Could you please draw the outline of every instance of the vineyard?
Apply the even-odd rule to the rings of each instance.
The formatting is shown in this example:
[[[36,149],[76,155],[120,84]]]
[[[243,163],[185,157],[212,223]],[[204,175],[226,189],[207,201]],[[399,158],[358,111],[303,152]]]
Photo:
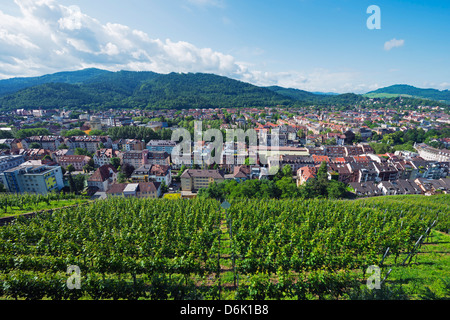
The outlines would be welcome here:
[[[0,297],[8,299],[251,299],[349,299],[363,295],[367,266],[382,265],[387,252],[395,263],[409,264],[422,240],[430,234],[431,229],[448,232],[450,225],[448,205],[450,197],[446,195],[429,197],[400,198],[393,200],[371,199],[354,201],[322,200],[234,200],[226,210],[215,200],[185,200],[114,198],[72,208],[39,213],[32,219],[18,218],[11,224],[0,228]],[[79,289],[68,289],[68,266],[79,266],[81,285]]]
[[[20,214],[28,212],[33,212],[77,204],[86,202],[89,200],[84,197],[69,193],[65,194],[53,193],[49,193],[45,195],[37,194],[12,194],[0,193],[0,217],[2,217]]]

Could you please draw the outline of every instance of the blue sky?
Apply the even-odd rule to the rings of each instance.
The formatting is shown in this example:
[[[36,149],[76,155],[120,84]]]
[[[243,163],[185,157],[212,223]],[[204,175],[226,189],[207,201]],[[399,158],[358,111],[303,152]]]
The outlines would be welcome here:
[[[149,70],[162,73],[175,72],[210,72],[260,85],[277,85],[312,91],[361,93],[397,83],[408,84],[424,88],[450,89],[450,18],[450,1],[350,0],[164,0],[4,0],[0,6],[0,78],[40,75],[59,71],[95,67],[111,70]],[[370,5],[377,5],[381,12],[381,30],[369,30],[365,24],[370,15],[366,11]]]

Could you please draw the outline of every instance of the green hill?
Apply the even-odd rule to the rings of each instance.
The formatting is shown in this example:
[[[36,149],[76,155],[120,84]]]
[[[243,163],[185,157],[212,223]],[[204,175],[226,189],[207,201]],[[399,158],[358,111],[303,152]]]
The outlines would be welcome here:
[[[401,96],[404,97],[411,97],[415,98],[428,99],[436,101],[440,101],[445,103],[450,104],[450,91],[448,90],[424,89],[402,84],[403,85],[395,85],[383,88],[378,89],[367,93],[364,96],[371,98],[389,98]]]
[[[83,83],[92,79],[103,75],[110,74],[111,72],[103,70],[92,68],[77,71],[63,72],[54,73],[54,74],[45,75],[38,77],[29,77],[15,78],[0,80],[0,96],[5,96],[3,95],[14,93],[20,90],[31,87],[51,83],[55,83],[76,84]]]
[[[212,74],[197,73],[179,74],[181,73],[160,74],[149,72],[139,72],[122,71],[113,73],[109,72],[101,73],[85,79],[80,83],[46,83],[26,88],[0,97],[0,109],[9,110],[16,108],[36,108],[77,107],[82,108],[103,107],[107,108],[116,107],[141,108],[198,108],[221,107],[271,106],[296,104],[295,100],[272,91],[243,82]]]
[[[88,109],[108,108],[139,108],[154,109],[169,108],[173,109],[192,108],[241,107],[274,107],[281,106],[304,107],[313,105],[323,108],[334,106],[341,108],[350,108],[356,104],[371,108],[373,103],[368,98],[377,98],[387,105],[394,106],[405,105],[416,106],[425,104],[440,105],[450,104],[449,92],[430,89],[420,89],[409,86],[399,85],[377,90],[364,95],[350,93],[340,94],[328,94],[314,93],[297,89],[276,86],[260,87],[244,82],[213,74],[201,73],[179,73],[161,74],[145,71],[141,72],[127,71],[112,72],[98,69],[86,69],[72,72],[63,72],[37,77],[0,80],[0,111],[5,112],[19,108],[58,108],[62,107]],[[441,103],[426,99],[446,101]],[[401,94],[404,101],[397,98]]]
[[[339,94],[328,94],[314,93],[302,90],[290,88],[285,88],[277,86],[272,86],[267,88],[277,93],[308,104],[313,105],[323,105],[327,106],[336,105],[340,106],[343,105],[353,105],[367,100],[367,98],[360,95],[355,94],[351,93]]]

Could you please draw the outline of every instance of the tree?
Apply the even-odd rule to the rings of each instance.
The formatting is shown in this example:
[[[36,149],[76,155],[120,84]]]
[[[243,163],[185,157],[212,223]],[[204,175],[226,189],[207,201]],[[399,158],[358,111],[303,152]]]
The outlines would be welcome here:
[[[361,133],[357,132],[355,135],[353,142],[355,143],[359,143],[362,142],[363,139],[362,138]]]
[[[254,165],[255,163],[255,159],[251,157],[247,157],[244,162],[245,165]]]
[[[325,145],[336,145],[337,143],[335,138],[333,137],[334,138],[327,139],[324,144]]]
[[[323,181],[328,181],[328,169],[327,162],[325,161],[323,161],[320,166],[317,173],[317,177],[318,181],[325,182]]]
[[[111,159],[110,157],[110,164],[113,166],[117,169],[118,169],[121,163],[121,162],[120,158],[116,157],[112,157]]]
[[[66,169],[69,173],[71,173],[77,170],[75,168],[72,164],[69,164]]]
[[[76,193],[76,187],[75,182],[72,175],[70,174],[69,173],[68,179],[70,191],[70,193]]]
[[[297,133],[297,137],[301,139],[303,139],[305,137],[305,133],[304,130],[298,130]]]
[[[334,180],[330,180],[327,187],[327,194],[328,198],[337,199],[341,198],[345,198],[347,193],[346,186],[344,183]]]
[[[75,192],[77,193],[82,192],[85,186],[86,176],[82,174],[78,174],[78,175],[73,176],[73,180],[75,185]]]
[[[40,144],[36,142],[32,142],[29,146],[30,149],[40,149],[41,147],[41,145]]]
[[[121,171],[125,174],[126,178],[129,178],[131,176],[135,169],[134,166],[133,166],[128,163],[124,163],[121,168]]]
[[[328,176],[327,162],[323,161],[320,166],[317,172],[317,176],[306,183],[302,187],[303,190],[300,192],[303,196],[307,198],[318,197],[328,197],[327,188],[329,183]]]
[[[57,149],[59,150],[68,149],[69,149],[67,145],[65,144],[60,144]]]
[[[33,136],[46,136],[51,135],[51,132],[46,128],[31,128],[29,129],[22,129],[15,132],[14,137],[18,139],[21,139]]]
[[[283,176],[287,178],[292,178],[293,176],[293,172],[292,167],[288,164],[286,165],[282,168],[282,170]]]
[[[95,168],[94,167],[89,165],[90,164],[85,164],[87,165],[83,166],[83,171],[86,173],[88,173],[95,170]]]
[[[127,178],[123,172],[119,172],[117,175],[117,183],[125,183]]]
[[[62,130],[61,134],[66,137],[79,136],[83,136],[87,134],[83,131],[79,129],[71,129],[73,130],[63,131]]]
[[[294,198],[298,196],[299,195],[299,191],[295,183],[292,178],[292,176],[290,177],[286,177],[286,176],[275,182],[277,188],[280,190],[280,198]]]
[[[90,136],[104,136],[106,135],[105,132],[104,132],[101,130],[91,130],[89,133]]]
[[[165,182],[164,179],[161,183],[161,193],[163,194],[167,192],[168,191],[168,187]]]
[[[76,148],[74,154],[77,155],[85,155],[91,157],[94,155],[87,150],[88,149],[80,148]]]

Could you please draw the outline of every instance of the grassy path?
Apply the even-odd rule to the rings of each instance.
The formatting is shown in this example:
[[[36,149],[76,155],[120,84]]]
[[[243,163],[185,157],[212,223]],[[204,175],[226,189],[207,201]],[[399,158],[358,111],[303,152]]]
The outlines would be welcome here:
[[[53,200],[49,202],[49,204],[43,202],[37,203],[31,206],[24,206],[23,208],[17,207],[19,206],[7,207],[6,213],[3,209],[0,213],[0,218],[15,216],[22,214],[41,211],[46,210],[54,209],[79,204],[86,203],[90,201],[89,199],[71,199],[67,200],[58,200],[60,201]]]
[[[387,283],[399,286],[401,293],[406,295],[410,299],[429,299],[433,300],[444,299],[450,299],[450,235],[437,231],[432,230],[430,237],[426,239],[416,255],[412,259],[410,263],[404,266],[400,266],[402,261],[398,261],[395,265],[393,257],[386,259],[386,267],[392,268],[392,272],[389,276]]]

